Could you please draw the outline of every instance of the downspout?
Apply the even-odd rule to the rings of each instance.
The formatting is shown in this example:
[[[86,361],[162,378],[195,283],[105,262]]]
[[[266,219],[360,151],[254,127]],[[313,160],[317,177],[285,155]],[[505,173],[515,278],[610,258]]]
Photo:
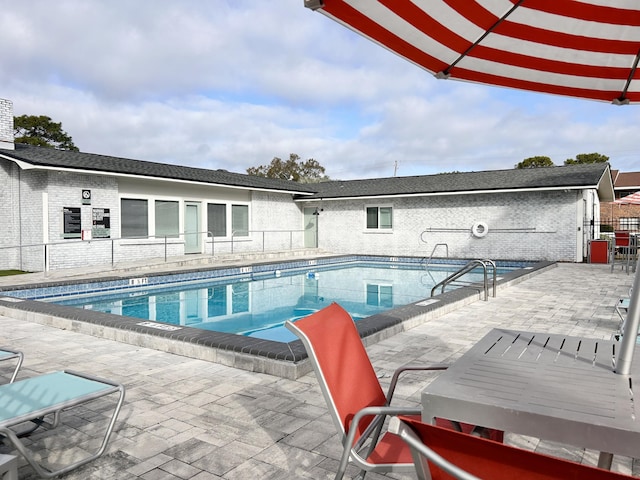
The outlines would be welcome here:
[[[18,241],[19,245],[19,260],[20,270],[23,270],[23,266],[22,245],[23,245],[22,238],[22,213],[21,190],[21,169],[19,166],[15,166],[18,168],[18,217],[19,227],[18,231],[19,235]]]

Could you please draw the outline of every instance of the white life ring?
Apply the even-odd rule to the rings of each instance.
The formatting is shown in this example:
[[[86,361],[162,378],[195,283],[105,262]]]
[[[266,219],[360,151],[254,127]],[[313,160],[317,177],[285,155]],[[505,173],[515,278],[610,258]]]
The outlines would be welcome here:
[[[477,238],[482,238],[486,236],[488,232],[488,227],[486,223],[484,222],[477,222],[473,224],[471,231],[472,231],[472,235]]]

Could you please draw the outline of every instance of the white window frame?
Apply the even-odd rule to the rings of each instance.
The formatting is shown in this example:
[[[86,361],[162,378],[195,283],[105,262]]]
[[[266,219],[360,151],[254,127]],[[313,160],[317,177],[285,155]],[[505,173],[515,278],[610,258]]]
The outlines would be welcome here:
[[[231,209],[228,202],[221,201],[217,201],[208,200],[206,203],[206,223],[208,230],[210,225],[209,210],[209,205],[220,205],[224,207],[224,216],[225,214],[224,222],[224,226],[225,230],[224,235],[216,235],[216,232],[211,231],[212,236],[215,238],[228,238],[230,229],[229,228],[229,217]]]
[[[229,223],[228,224],[229,227],[228,230],[232,236],[237,237],[249,237],[251,232],[251,204],[246,202],[229,202],[229,214],[227,219]],[[247,207],[247,222],[246,235],[238,235],[234,232],[233,227],[233,207],[237,206],[242,207]]]
[[[132,195],[126,195],[120,197],[119,201],[120,219],[120,237],[124,239],[128,238],[133,239],[139,238],[139,236],[125,236],[123,226],[123,222],[125,214],[123,206],[123,201],[131,200],[134,201],[142,201],[146,202],[147,208],[147,213],[146,218],[147,222],[146,226],[146,234],[143,238],[148,238],[150,231],[154,231],[150,227],[152,213],[152,209],[150,207],[151,202],[149,198]]]
[[[631,231],[636,231],[640,230],[640,218],[636,217],[620,217],[619,222],[620,230]]]
[[[178,238],[180,233],[180,221],[181,203],[179,200],[175,199],[155,198],[153,201],[153,214],[154,234],[155,238],[164,238],[165,236],[168,238]],[[170,231],[163,233],[158,231],[158,216],[157,214],[158,202],[169,203],[176,204],[176,212],[177,216],[175,219],[175,231]]]
[[[380,307],[380,306],[392,308],[394,304],[393,301],[393,283],[381,283],[378,281],[364,281],[364,291],[365,305],[370,306]],[[376,287],[375,302],[370,302],[370,294],[369,287]],[[390,292],[382,292],[382,290],[390,290]],[[390,305],[388,301],[385,300],[390,299]],[[389,293],[391,297],[388,297]]]
[[[138,200],[147,202],[147,237],[149,241],[153,241],[157,240],[164,241],[164,235],[156,237],[156,212],[155,201],[178,202],[178,235],[172,235],[167,237],[175,239],[180,238],[184,230],[184,207],[185,199],[180,197],[171,197],[163,195],[147,195],[135,194],[123,194],[119,195],[119,205],[120,215],[119,219],[120,237],[124,240],[130,239],[137,240],[133,237],[124,237],[122,234],[122,221],[124,213],[122,209],[122,200]]]
[[[365,232],[373,232],[388,233],[393,232],[394,226],[394,209],[392,204],[369,204],[364,206],[364,228]],[[390,228],[381,227],[381,216],[380,211],[385,208],[390,209],[391,220],[391,224]],[[373,228],[368,226],[368,210],[372,208],[377,208],[377,227]]]

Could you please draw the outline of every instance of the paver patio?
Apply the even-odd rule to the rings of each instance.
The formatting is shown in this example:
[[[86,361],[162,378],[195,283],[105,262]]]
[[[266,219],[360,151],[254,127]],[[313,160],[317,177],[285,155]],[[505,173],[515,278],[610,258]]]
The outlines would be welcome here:
[[[102,458],[64,477],[68,479],[130,480],[215,479],[333,479],[341,447],[314,376],[310,373],[294,381],[240,370],[216,364],[0,316],[0,344],[24,351],[25,360],[19,379],[67,367],[121,381],[127,388],[125,403],[107,452]],[[608,265],[560,264],[523,282],[498,291],[498,298],[475,302],[369,347],[368,352],[385,385],[396,367],[408,363],[429,363],[452,362],[494,326],[609,339],[619,323],[613,307],[619,297],[628,293],[634,277],[618,269],[612,274]],[[56,463],[78,453],[73,447],[83,440],[96,441],[95,420],[104,421],[105,399],[63,417],[63,427],[54,433],[43,431],[32,435],[33,446],[39,453],[43,447],[67,449],[52,458]],[[591,464],[597,462],[597,453],[508,434],[508,442]],[[433,375],[409,373],[396,392],[396,400],[408,405],[419,405],[420,392]],[[632,459],[615,457],[614,470],[640,475],[640,468]],[[23,461],[19,473],[22,480],[37,478]],[[409,476],[367,474],[370,480],[385,478],[413,478]],[[10,366],[0,366],[1,380],[6,380],[11,372]],[[0,453],[10,453],[9,447],[0,447]]]

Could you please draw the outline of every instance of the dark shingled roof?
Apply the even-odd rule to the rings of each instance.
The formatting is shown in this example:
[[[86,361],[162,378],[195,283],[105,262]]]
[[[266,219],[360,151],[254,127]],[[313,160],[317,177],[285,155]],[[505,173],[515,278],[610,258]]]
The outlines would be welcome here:
[[[306,184],[229,172],[225,170],[213,170],[137,160],[87,153],[32,146],[17,143],[14,150],[0,150],[1,155],[28,163],[35,166],[123,174],[145,177],[162,178],[253,189],[279,191],[297,195],[297,200],[357,197],[375,197],[485,191],[516,190],[547,188],[598,187],[605,173],[609,171],[609,165],[605,163],[536,168],[438,174],[421,176],[380,178],[343,181],[334,181]]]
[[[344,181],[332,181],[313,184],[316,194],[299,199],[303,200],[323,198],[323,199],[353,197],[392,196],[483,191],[518,190],[545,188],[567,188],[587,186],[597,187],[610,166],[606,162],[596,164],[585,164],[556,167],[549,167],[454,173],[448,173],[424,176],[394,177]]]
[[[1,155],[26,162],[35,166],[60,168],[122,174],[189,181],[211,184],[227,185],[252,189],[273,190],[291,193],[302,193],[315,191],[307,185],[289,181],[272,179],[244,174],[234,173],[223,170],[213,170],[129,159],[89,153],[76,152],[45,147],[40,147],[17,143],[14,150],[0,150]]]

